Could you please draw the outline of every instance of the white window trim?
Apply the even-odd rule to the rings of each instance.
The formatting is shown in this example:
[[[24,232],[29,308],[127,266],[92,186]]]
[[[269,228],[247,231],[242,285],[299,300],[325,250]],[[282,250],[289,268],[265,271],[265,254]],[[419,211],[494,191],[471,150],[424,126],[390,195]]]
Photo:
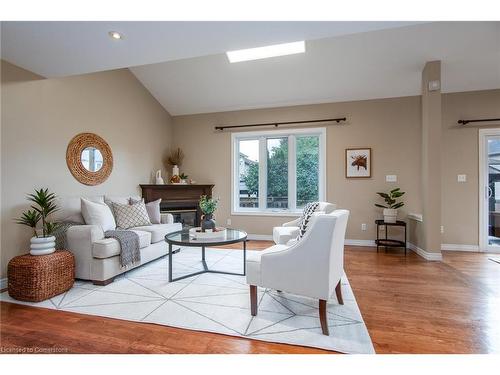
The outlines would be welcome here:
[[[267,151],[265,142],[259,142],[259,174],[263,179],[259,185],[259,209],[239,208],[239,156],[238,141],[248,139],[258,139],[275,136],[306,135],[319,135],[319,201],[326,201],[326,128],[321,128],[288,129],[268,130],[253,132],[231,133],[231,215],[238,216],[268,216],[291,217],[297,217],[301,215],[303,209],[291,210],[273,210],[264,208],[266,204],[267,188]],[[289,173],[289,203],[296,202],[296,180],[292,181],[295,173]],[[295,170],[295,137],[289,137],[289,149],[294,151],[289,153],[289,169]]]

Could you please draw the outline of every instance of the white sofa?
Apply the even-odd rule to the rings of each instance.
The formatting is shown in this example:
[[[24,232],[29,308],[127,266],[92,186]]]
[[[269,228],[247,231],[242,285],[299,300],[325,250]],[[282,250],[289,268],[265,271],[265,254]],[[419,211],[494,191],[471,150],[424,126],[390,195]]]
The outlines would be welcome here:
[[[337,210],[329,214],[321,213],[314,213],[308,228],[303,238],[290,245],[275,245],[265,250],[249,254],[246,261],[246,278],[250,288],[251,313],[253,316],[257,315],[257,286],[291,293],[319,300],[319,315],[323,334],[329,335],[327,316],[327,302],[332,296],[334,289],[339,304],[343,304],[341,289],[341,278],[344,273],[343,267],[344,261],[344,241],[349,214],[348,210]]]
[[[161,223],[129,229],[137,233],[139,237],[141,256],[141,263],[123,269],[119,263],[120,245],[116,239],[105,238],[102,228],[96,225],[85,225],[81,210],[80,197],[59,198],[58,205],[60,209],[57,213],[55,219],[59,221],[70,221],[82,224],[72,226],[66,231],[68,250],[74,254],[76,266],[75,272],[78,279],[91,280],[98,285],[105,285],[113,281],[114,277],[125,272],[163,256],[167,254],[168,248],[164,238],[166,234],[182,229],[182,224],[173,222],[173,216],[169,214],[162,214]],[[84,197],[94,202],[111,204],[109,202],[127,203],[130,197],[140,200],[140,197],[134,196],[121,197],[113,196]]]
[[[299,226],[300,218],[283,224],[282,226],[273,228],[273,239],[276,244],[281,244],[285,245],[291,240],[296,238],[299,234]],[[316,212],[324,213],[328,214],[332,212],[336,209],[336,205],[328,202],[319,202],[319,206]]]

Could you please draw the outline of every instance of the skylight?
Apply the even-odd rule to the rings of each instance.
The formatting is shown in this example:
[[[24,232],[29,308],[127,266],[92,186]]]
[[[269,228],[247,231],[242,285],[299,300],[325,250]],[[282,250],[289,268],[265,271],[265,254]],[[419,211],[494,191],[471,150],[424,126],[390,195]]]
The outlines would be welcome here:
[[[254,60],[263,59],[272,57],[290,55],[292,54],[305,53],[305,41],[300,41],[289,43],[279,44],[262,47],[246,49],[231,51],[226,52],[228,58],[231,63]]]

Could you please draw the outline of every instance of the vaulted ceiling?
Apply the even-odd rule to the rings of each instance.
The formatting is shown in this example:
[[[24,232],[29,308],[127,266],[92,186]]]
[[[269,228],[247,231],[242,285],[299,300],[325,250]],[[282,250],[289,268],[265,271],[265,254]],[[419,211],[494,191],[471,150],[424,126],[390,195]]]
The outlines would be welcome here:
[[[437,22],[431,23],[395,22],[2,22],[2,58],[45,77],[56,77],[128,67],[160,103],[173,115],[314,103],[415,95],[420,93],[421,70],[426,61],[442,60],[442,90],[448,92],[500,88],[500,22]],[[227,61],[224,51],[293,41],[306,40],[306,53],[232,64]],[[106,35],[112,30],[118,31],[124,35],[124,40],[114,41]]]

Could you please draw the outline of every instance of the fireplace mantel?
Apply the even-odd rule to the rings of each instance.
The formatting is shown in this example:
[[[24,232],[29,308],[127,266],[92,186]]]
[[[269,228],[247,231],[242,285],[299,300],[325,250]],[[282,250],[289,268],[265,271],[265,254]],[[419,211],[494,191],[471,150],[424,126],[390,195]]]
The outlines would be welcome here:
[[[146,203],[162,198],[160,206],[162,211],[194,209],[197,211],[196,218],[196,225],[199,225],[201,214],[199,207],[199,200],[201,195],[213,196],[212,195],[213,184],[166,184],[162,185],[148,184],[141,184],[142,196]]]

